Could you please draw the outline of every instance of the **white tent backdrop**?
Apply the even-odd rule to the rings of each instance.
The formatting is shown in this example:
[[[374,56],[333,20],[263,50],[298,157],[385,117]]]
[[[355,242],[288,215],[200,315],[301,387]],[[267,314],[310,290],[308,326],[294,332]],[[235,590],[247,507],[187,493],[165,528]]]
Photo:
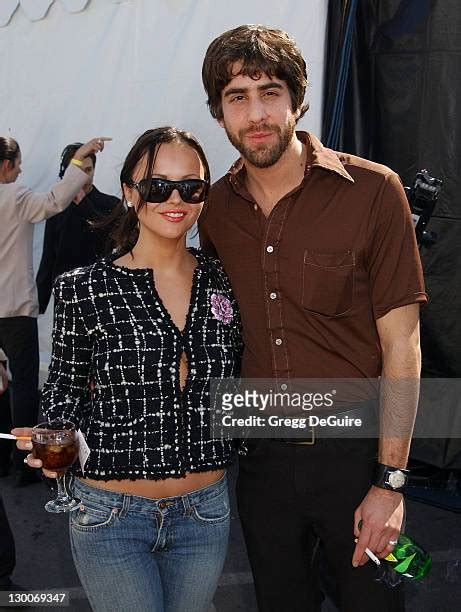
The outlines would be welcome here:
[[[305,129],[320,133],[324,46],[327,0],[169,0],[0,0],[0,131],[0,135],[11,135],[20,142],[23,158],[23,174],[19,180],[36,190],[47,190],[57,179],[60,152],[67,143],[99,135],[112,136],[114,140],[98,158],[95,183],[103,192],[119,194],[118,173],[127,152],[137,136],[146,129],[160,125],[173,124],[192,131],[199,137],[209,158],[214,180],[225,172],[235,157],[235,153],[222,130],[209,114],[201,81],[201,65],[207,45],[219,34],[242,23],[260,23],[285,29],[294,37],[308,62],[311,85],[307,96],[311,108],[300,124]],[[52,306],[39,321],[42,363],[46,364],[49,358]],[[35,265],[40,259],[43,227],[40,223],[35,233]]]

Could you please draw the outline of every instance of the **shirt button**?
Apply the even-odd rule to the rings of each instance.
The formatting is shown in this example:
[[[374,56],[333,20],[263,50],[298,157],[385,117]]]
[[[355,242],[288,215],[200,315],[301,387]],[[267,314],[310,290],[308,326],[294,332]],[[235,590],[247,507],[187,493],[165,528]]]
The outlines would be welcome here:
[[[287,384],[283,383],[280,387],[282,391],[283,391],[287,390],[288,386],[287,388]]]
[[[270,295],[270,299],[275,300],[277,297],[277,293],[273,292],[271,292]]]
[[[275,344],[278,346],[280,346],[282,343],[282,339],[278,338],[275,340]]]
[[[274,251],[274,247],[271,245],[270,245],[266,247],[266,251],[269,253],[272,253]]]

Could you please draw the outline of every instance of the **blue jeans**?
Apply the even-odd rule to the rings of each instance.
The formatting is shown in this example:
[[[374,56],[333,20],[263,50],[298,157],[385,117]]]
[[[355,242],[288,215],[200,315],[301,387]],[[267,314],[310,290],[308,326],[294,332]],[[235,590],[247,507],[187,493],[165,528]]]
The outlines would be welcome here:
[[[226,557],[230,520],[230,511],[226,475],[217,482],[207,487],[176,497],[154,499],[102,490],[76,480],[74,493],[81,501],[80,509],[70,514],[70,534],[73,557],[82,585],[95,612],[143,612],[207,612],[211,604]]]

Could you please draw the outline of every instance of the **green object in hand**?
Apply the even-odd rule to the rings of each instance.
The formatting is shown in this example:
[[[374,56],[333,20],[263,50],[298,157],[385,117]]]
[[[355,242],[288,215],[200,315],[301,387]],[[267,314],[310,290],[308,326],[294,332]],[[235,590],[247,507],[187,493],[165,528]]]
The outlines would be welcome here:
[[[432,565],[432,559],[429,553],[421,546],[404,533],[400,533],[397,542],[392,552],[384,559],[393,570],[401,575],[413,580],[422,580],[429,572]],[[362,521],[359,522],[359,530],[362,525]]]
[[[416,580],[420,580],[426,576],[430,570],[432,565],[432,557],[421,546],[405,534],[401,533],[393,550],[385,559],[392,567],[395,571],[408,578]]]

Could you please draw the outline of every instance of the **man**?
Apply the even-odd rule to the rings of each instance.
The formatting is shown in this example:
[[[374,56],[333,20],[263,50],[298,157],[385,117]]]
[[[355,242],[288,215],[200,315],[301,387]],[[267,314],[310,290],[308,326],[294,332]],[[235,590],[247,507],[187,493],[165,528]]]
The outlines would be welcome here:
[[[103,231],[98,229],[98,224],[111,215],[115,207],[119,202],[118,198],[101,192],[93,184],[96,161],[96,155],[92,154],[85,159],[81,168],[87,175],[88,179],[82,190],[65,210],[46,220],[42,255],[36,280],[37,285],[40,315],[45,313],[50,300],[54,281],[56,277],[63,273],[79,267],[90,265],[110,250],[107,229]],[[62,179],[69,164],[82,143],[74,143],[66,146],[62,152],[59,178]]]
[[[404,511],[402,492],[418,393],[416,384],[420,371],[419,330],[419,303],[425,301],[422,273],[407,201],[397,174],[381,165],[324,148],[315,136],[294,129],[308,107],[303,103],[307,82],[306,65],[295,43],[285,32],[254,25],[243,25],[219,36],[207,49],[202,72],[209,108],[241,156],[228,173],[214,185],[199,227],[202,246],[222,259],[241,309],[245,344],[242,378],[273,378],[282,391],[291,379],[335,378],[366,381],[379,378],[410,383],[404,393],[380,392],[379,410],[381,433],[379,448],[376,439],[358,440],[319,438],[313,432],[309,439],[266,439],[249,442],[249,454],[241,458],[237,490],[239,509],[254,577],[259,609],[265,612],[320,610],[321,600],[313,554],[320,539],[336,583],[339,608],[347,612],[403,610],[401,589],[389,589],[375,581],[374,565],[367,563],[366,546],[382,558],[392,551],[402,526]],[[366,414],[376,400],[371,386],[361,385],[357,397],[350,397],[350,414]]]

